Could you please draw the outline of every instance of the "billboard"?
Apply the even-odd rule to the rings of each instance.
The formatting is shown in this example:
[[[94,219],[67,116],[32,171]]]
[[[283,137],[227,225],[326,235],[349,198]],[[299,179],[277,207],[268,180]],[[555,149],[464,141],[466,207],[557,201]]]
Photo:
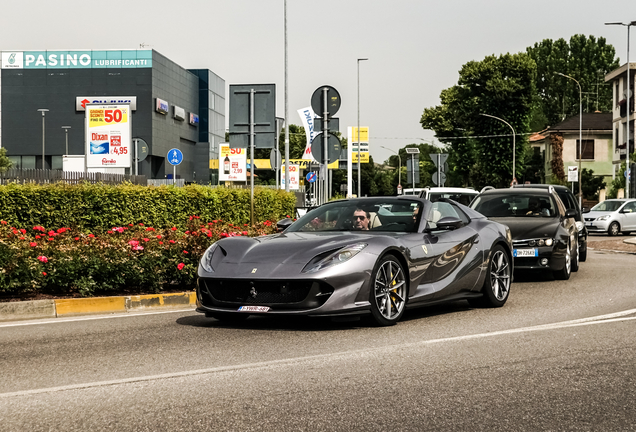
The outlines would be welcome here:
[[[14,68],[21,69],[80,69],[103,68],[152,68],[152,50],[55,50],[51,51],[2,51],[2,69]]]
[[[369,127],[360,127],[360,163],[369,163]],[[358,160],[358,127],[348,127],[348,133],[350,157],[349,159],[354,163],[357,164]]]
[[[290,190],[296,190],[300,189],[299,184],[300,186],[300,169],[299,165],[291,164],[293,165],[289,165]],[[285,165],[282,165],[281,170],[281,188],[285,188]]]
[[[86,105],[85,147],[87,158],[87,168],[100,168],[104,167],[127,168],[131,167],[131,159],[132,119],[129,105],[90,105]]]
[[[247,181],[247,148],[230,148],[229,143],[220,144],[219,159],[219,181]]]

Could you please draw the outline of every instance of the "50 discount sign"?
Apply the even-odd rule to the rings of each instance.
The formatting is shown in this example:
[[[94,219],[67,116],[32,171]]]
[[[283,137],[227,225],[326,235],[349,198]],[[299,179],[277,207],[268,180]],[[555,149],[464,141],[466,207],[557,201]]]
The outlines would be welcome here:
[[[219,152],[219,180],[224,181],[247,181],[247,148],[230,148],[228,144],[221,144]]]
[[[87,167],[92,168],[110,167],[119,168],[129,168],[131,164],[131,143],[132,129],[129,105],[94,105],[86,104],[86,149]]]

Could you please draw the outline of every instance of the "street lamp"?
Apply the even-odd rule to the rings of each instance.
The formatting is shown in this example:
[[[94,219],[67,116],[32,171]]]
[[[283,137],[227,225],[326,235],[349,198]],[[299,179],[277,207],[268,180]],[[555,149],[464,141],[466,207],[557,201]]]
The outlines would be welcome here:
[[[581,170],[582,148],[582,90],[579,81],[568,75],[559,72],[555,72],[559,75],[571,79],[576,82],[579,87],[580,99],[580,108],[579,137],[579,148],[578,171],[578,179],[579,189],[578,193],[579,197],[579,208],[582,208],[582,175]]]
[[[357,154],[358,158],[357,163],[358,177],[358,181],[357,196],[360,197],[361,195],[361,179],[360,146],[360,92],[360,61],[365,61],[369,58],[358,58],[357,61],[357,88],[358,92],[357,109],[357,122],[358,126],[357,129],[358,145]]]
[[[67,155],[69,154],[68,147],[68,129],[71,129],[71,126],[62,126],[62,129],[64,129],[66,134],[66,140],[65,155]]]
[[[516,160],[515,162],[516,152],[515,133],[514,129],[509,123],[502,119],[488,114],[480,113],[480,115],[488,117],[493,118],[502,122],[509,126],[512,130],[513,134],[513,155],[512,178],[513,176],[512,184],[516,184]]]
[[[285,113],[284,111],[285,137],[284,145],[285,159],[285,191],[289,193],[290,189],[289,162],[290,155],[289,151],[290,147],[290,132],[289,127],[290,121],[288,109],[288,49],[287,26],[287,0],[284,0],[284,105]]]
[[[47,109],[39,109],[36,111],[42,112],[42,169],[45,169],[45,112],[46,112],[50,111]]]
[[[619,25],[627,27],[627,71],[626,80],[627,84],[626,95],[626,108],[627,112],[626,116],[626,180],[625,197],[629,198],[630,168],[630,156],[629,152],[630,148],[629,142],[630,130],[629,124],[630,120],[630,105],[629,101],[631,96],[630,73],[629,51],[630,37],[630,26],[636,26],[636,21],[631,21],[633,22],[625,23],[619,22],[605,23],[605,25]]]
[[[380,147],[388,150],[395,153],[398,157],[399,164],[398,173],[398,190],[401,190],[401,158],[399,154],[400,153],[396,151],[391,149],[384,146],[380,146]]]

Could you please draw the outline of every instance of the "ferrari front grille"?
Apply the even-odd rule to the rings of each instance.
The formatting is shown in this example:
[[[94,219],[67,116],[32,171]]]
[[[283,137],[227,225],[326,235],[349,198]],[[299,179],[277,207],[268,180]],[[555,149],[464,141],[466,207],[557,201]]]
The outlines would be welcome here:
[[[207,290],[212,298],[218,302],[242,304],[298,304],[304,302],[312,292],[312,297],[326,299],[334,290],[326,284],[310,280],[266,280],[206,279],[205,283]],[[318,301],[323,304],[323,299]]]

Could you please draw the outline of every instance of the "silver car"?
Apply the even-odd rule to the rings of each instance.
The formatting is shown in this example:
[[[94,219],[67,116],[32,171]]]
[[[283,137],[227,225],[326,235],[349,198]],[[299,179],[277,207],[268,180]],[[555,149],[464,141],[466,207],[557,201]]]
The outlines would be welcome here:
[[[595,233],[607,233],[611,236],[616,236],[621,232],[628,235],[631,231],[636,231],[636,199],[610,199],[602,202],[593,207],[589,213],[584,214],[584,219],[588,232]]]

